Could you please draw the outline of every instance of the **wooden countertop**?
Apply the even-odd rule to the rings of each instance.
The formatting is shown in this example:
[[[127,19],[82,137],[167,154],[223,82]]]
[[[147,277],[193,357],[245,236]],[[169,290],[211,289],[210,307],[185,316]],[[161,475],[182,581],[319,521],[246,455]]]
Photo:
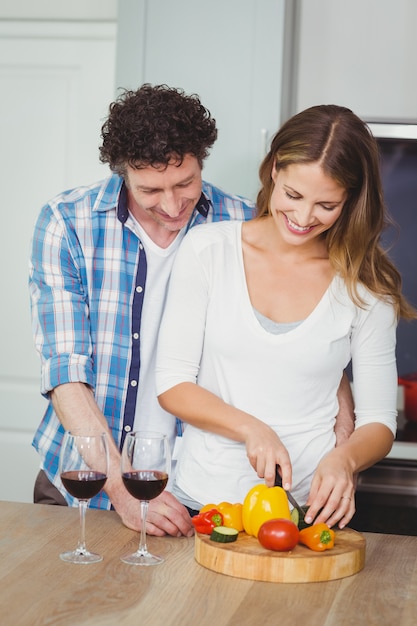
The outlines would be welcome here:
[[[123,626],[146,624],[153,626],[229,626],[252,626],[256,624],[288,626],[303,624],[310,626],[393,626],[415,626],[417,611],[417,537],[386,535],[365,533],[367,543],[365,568],[355,576],[328,582],[289,584],[255,582],[217,574],[200,566],[194,559],[194,538],[148,538],[149,548],[167,559],[162,565],[146,568],[124,565],[119,558],[122,553],[138,548],[138,534],[124,527],[115,512],[88,510],[86,520],[87,547],[102,552],[104,559],[101,563],[88,565],[67,564],[58,559],[61,551],[74,548],[78,539],[79,523],[77,510],[63,507],[6,502],[0,502],[0,597],[2,626],[82,626],[86,625]]]

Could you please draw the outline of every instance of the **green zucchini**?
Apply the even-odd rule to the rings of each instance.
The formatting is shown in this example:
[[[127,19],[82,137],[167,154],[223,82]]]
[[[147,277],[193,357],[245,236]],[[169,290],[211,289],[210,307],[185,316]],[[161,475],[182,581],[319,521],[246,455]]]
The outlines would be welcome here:
[[[313,525],[314,521],[308,524],[305,521],[305,515],[309,507],[307,505],[301,506],[301,508],[304,512],[304,516],[302,517],[301,517],[296,509],[291,510],[291,520],[298,526],[299,530],[302,530],[312,525]],[[316,517],[319,515],[322,510],[321,508],[318,512]],[[297,522],[296,520],[297,517]]]
[[[228,543],[235,542],[238,537],[238,530],[229,527],[221,526],[216,526],[212,531],[210,536],[210,540],[221,543]]]

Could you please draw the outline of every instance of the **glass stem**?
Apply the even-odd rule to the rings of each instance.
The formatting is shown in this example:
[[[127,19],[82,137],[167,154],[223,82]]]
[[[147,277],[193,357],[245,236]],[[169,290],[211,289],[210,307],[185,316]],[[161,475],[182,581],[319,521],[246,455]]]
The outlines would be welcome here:
[[[141,523],[140,542],[138,551],[142,554],[146,554],[148,552],[146,540],[146,524],[149,501],[140,501],[141,509]]]
[[[88,500],[81,499],[78,501],[79,505],[80,531],[80,536],[77,548],[78,553],[85,553],[87,552],[85,540],[85,517],[88,504]]]

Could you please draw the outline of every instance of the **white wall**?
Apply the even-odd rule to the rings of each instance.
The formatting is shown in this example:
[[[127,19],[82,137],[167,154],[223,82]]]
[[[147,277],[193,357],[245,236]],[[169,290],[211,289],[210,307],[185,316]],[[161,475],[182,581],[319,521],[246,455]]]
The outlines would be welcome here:
[[[101,126],[114,95],[116,35],[116,0],[101,2],[72,1],[70,9],[63,0],[12,1],[0,0],[0,167],[2,186],[0,245],[0,292],[3,298],[0,313],[0,470],[0,499],[31,501],[34,479],[39,467],[39,459],[30,443],[45,410],[45,401],[40,394],[40,362],[33,345],[29,311],[28,278],[28,263],[30,243],[34,222],[41,207],[49,198],[66,188],[104,178],[109,170],[97,160]]]
[[[119,4],[118,33],[117,86],[137,89],[143,82],[162,83],[182,88],[188,93],[197,93],[216,119],[219,131],[219,137],[205,166],[204,178],[230,192],[254,198],[258,190],[258,167],[265,152],[267,139],[276,131],[280,123],[282,74],[284,61],[285,19],[285,0],[195,0],[122,0]]]
[[[330,103],[345,105],[365,119],[382,118],[406,118],[417,119],[417,2],[413,0],[298,0],[300,4],[298,79],[296,83],[296,111],[315,104]]]
[[[163,82],[197,92],[218,121],[220,133],[204,172],[206,178],[230,191],[254,197],[258,186],[257,172],[264,148],[261,132],[265,128],[268,140],[287,116],[313,104],[333,102],[346,105],[365,118],[417,118],[417,83],[415,79],[417,52],[417,2],[410,0],[239,0],[176,0],[120,0],[118,14],[118,44],[116,86],[136,88],[143,82]],[[293,11],[294,22],[286,21],[286,15]]]
[[[0,19],[47,20],[67,20],[83,21],[87,20],[96,21],[115,21],[117,13],[117,6],[118,0],[7,0],[1,0],[0,5]]]

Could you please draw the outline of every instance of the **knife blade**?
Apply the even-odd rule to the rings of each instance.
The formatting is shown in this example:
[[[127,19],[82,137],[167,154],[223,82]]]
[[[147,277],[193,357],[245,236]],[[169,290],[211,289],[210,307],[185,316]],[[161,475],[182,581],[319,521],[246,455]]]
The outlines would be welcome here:
[[[290,492],[286,490],[286,492],[288,500],[294,508],[296,508],[300,516],[301,516],[300,519],[304,519],[305,513],[305,512]],[[277,486],[282,487],[282,479],[279,473],[279,467],[280,466],[276,465],[276,470],[275,477],[274,486]]]

